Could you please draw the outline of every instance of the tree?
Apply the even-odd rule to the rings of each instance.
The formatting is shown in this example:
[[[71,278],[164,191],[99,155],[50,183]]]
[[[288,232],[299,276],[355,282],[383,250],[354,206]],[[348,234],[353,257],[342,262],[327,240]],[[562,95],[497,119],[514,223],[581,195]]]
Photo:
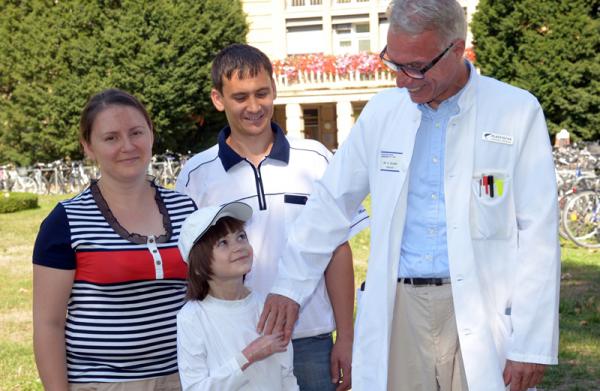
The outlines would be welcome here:
[[[487,74],[509,83],[528,90],[538,98],[546,115],[550,132],[554,134],[562,128],[566,128],[579,139],[591,140],[600,138],[600,22],[598,18],[600,7],[600,0],[480,0],[470,26],[474,37],[476,64],[483,74]]]
[[[10,160],[23,164],[66,157],[79,158],[81,153],[78,141],[78,124],[80,112],[89,96],[108,87],[121,88],[136,95],[148,108],[156,129],[156,150],[161,151],[167,148],[176,151],[196,150],[206,137],[206,131],[222,124],[222,117],[215,112],[210,101],[210,66],[213,57],[220,49],[234,42],[244,42],[247,28],[240,0],[79,0],[41,1],[0,0],[0,161]]]

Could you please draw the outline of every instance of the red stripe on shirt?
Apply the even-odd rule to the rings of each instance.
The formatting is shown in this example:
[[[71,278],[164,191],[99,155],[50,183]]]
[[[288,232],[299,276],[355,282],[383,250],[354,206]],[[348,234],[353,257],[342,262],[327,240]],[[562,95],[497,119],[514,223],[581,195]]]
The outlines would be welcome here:
[[[127,281],[150,280],[156,279],[156,270],[153,258],[149,250],[136,251],[128,250],[121,251],[102,251],[76,252],[76,259],[77,267],[75,276],[76,280],[102,284],[127,282]],[[187,266],[181,256],[177,247],[158,249],[162,258],[164,279],[185,279],[187,275]]]

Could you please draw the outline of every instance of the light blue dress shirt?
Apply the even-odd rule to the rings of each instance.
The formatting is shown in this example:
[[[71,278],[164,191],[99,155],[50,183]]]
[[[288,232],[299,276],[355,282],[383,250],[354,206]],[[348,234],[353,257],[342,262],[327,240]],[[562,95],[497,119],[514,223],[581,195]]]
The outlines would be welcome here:
[[[459,113],[458,100],[463,90],[441,103],[436,110],[423,103],[417,106],[422,113],[421,122],[416,134],[414,149],[409,170],[408,195],[408,204],[404,231],[401,248],[398,277],[436,277],[445,278],[450,276],[449,269],[447,244],[446,213],[444,190],[444,177],[446,134],[447,126],[451,117]]]

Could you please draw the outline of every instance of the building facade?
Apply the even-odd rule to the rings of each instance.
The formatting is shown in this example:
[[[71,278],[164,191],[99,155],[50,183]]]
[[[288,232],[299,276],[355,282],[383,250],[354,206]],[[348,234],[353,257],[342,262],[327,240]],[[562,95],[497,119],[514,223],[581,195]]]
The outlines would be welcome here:
[[[355,120],[367,101],[380,90],[395,86],[395,76],[380,63],[378,55],[385,45],[388,28],[386,11],[390,0],[241,0],[250,26],[247,42],[263,51],[273,60],[277,92],[274,119],[291,136],[317,139],[333,151],[346,138]],[[476,7],[477,0],[460,0],[469,20]],[[471,37],[469,32],[467,46],[470,46]]]

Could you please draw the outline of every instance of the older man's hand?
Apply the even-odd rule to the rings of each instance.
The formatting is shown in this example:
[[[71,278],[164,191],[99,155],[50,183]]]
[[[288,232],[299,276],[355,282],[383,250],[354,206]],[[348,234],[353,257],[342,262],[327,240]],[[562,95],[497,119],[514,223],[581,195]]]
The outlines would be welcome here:
[[[518,362],[507,360],[503,375],[505,385],[510,385],[510,391],[525,391],[529,388],[535,387],[536,385],[540,383],[543,377],[546,365],[542,364]]]
[[[284,340],[287,344],[291,338],[294,325],[298,318],[299,308],[299,304],[293,300],[285,296],[274,294],[268,294],[264,307],[257,326],[257,330],[259,333],[270,334],[277,332],[283,331],[284,335]]]

